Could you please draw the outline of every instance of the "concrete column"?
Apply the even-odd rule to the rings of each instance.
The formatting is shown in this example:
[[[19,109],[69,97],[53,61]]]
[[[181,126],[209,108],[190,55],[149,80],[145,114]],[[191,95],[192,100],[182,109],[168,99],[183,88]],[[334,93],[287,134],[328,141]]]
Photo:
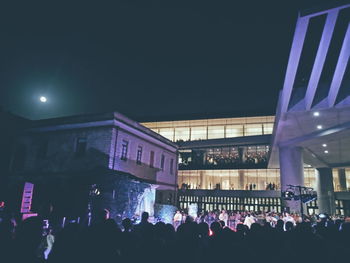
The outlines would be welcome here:
[[[342,191],[347,191],[347,185],[345,169],[344,168],[340,168],[339,170],[338,168],[338,180],[340,188],[339,190]]]
[[[280,147],[279,150],[280,174],[280,180],[281,190],[284,191],[288,189],[288,185],[297,185],[304,186],[304,176],[302,148],[298,147]],[[292,200],[288,201],[285,200],[283,203],[285,207],[289,207],[290,212],[295,212],[300,213],[301,211],[300,201],[296,201]],[[304,208],[304,215],[306,212]]]
[[[210,179],[208,175],[208,174],[203,171],[199,171],[200,179],[201,177],[200,189],[209,189],[209,183]]]
[[[238,184],[239,190],[245,190],[244,179],[244,170],[238,170],[239,180],[239,186]]]
[[[335,212],[335,202],[334,191],[333,180],[332,169],[330,168],[316,168],[315,171],[316,179],[317,201],[319,213],[326,213],[330,215],[334,214]]]

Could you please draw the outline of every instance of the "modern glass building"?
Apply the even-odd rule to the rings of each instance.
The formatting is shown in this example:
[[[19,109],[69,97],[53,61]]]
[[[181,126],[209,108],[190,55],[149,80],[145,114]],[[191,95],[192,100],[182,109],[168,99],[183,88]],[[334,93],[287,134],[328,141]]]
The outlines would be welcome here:
[[[280,168],[268,168],[268,161],[270,153],[271,136],[274,124],[274,116],[261,116],[257,117],[223,118],[211,119],[151,122],[147,122],[142,124],[163,136],[179,144],[178,177],[178,204],[180,208],[185,209],[192,203],[197,203],[200,211],[206,211],[215,209],[242,210],[281,211],[282,207],[280,183]],[[314,169],[305,165],[304,170],[305,186],[316,188],[316,178]],[[342,190],[339,182],[338,169],[334,169],[334,188],[336,192]],[[342,201],[337,201],[337,214],[344,214],[344,207]],[[317,212],[317,201],[309,204],[308,209],[309,213]],[[350,168],[344,170],[346,174],[347,185],[350,186]]]
[[[314,187],[317,192],[317,200],[308,204],[308,213],[350,214],[350,168],[350,80],[350,33],[349,16],[350,4],[327,9],[318,9],[302,11],[298,15],[284,82],[280,93],[275,116],[268,116],[175,121],[144,123],[148,128],[179,144],[179,172],[178,181],[180,206],[186,208],[191,202],[197,203],[201,210],[226,208],[231,209],[251,208],[265,210],[285,208],[290,211],[300,213],[306,206],[295,200],[274,200],[281,197],[281,191],[289,191],[292,186]]]

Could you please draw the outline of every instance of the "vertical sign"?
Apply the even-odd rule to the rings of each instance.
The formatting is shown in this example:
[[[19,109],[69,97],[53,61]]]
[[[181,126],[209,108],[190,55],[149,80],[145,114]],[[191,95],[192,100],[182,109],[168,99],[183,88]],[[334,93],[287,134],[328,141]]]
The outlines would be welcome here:
[[[21,213],[30,213],[31,208],[32,200],[34,185],[34,184],[26,182],[24,186],[23,194],[22,199],[21,209]]]

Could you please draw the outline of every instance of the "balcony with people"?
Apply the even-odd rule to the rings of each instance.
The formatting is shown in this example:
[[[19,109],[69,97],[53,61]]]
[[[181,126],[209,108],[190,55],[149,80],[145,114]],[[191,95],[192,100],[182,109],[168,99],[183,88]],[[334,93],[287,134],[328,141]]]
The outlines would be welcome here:
[[[256,145],[252,146],[244,146],[234,147],[236,146],[224,147],[206,148],[190,149],[180,150],[179,155],[179,169],[185,170],[208,169],[247,169],[266,168],[269,146],[265,145]]]

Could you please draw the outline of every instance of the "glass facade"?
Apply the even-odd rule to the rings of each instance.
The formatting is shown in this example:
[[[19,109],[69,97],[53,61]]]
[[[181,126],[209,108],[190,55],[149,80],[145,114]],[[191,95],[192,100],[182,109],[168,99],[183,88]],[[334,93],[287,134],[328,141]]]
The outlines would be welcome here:
[[[315,172],[314,168],[305,168],[304,171],[304,182],[305,186],[314,188],[315,190],[316,188],[316,181]],[[338,174],[338,169],[334,168],[332,172],[333,176],[333,181],[334,191],[340,191],[340,186]],[[350,185],[350,168],[346,168],[345,170],[346,176],[347,188],[349,191]]]
[[[207,170],[204,169],[200,170],[178,170],[178,184],[179,188],[198,189],[211,189],[234,190],[280,190],[280,173],[279,169],[223,169]],[[304,168],[304,186],[316,188],[316,183],[315,172],[313,168]],[[335,191],[338,191],[337,186],[338,184],[337,169],[333,169],[333,176]],[[346,168],[346,173],[347,185],[350,186],[350,168]]]
[[[232,118],[209,119],[201,120],[170,121],[160,122],[146,122],[141,124],[158,133],[168,139],[174,141],[205,140],[209,139],[228,138],[257,135],[272,134],[274,120],[274,116],[264,116],[260,117]]]
[[[281,201],[279,197],[270,197],[269,193],[279,194],[275,192],[263,190],[280,191],[280,169],[267,169],[267,162],[270,149],[268,144],[254,145],[233,145],[201,147],[200,142],[193,147],[187,149],[184,143],[179,150],[179,166],[178,175],[179,197],[178,201],[181,209],[186,209],[190,203],[197,203],[200,210],[207,211],[219,209],[233,210],[280,211],[281,207]],[[275,116],[263,116],[261,117],[227,118],[196,120],[191,120],[141,123],[145,126],[173,142],[219,139],[272,134]],[[248,192],[243,192],[243,196],[235,197],[230,194],[226,196],[216,196],[218,192],[226,195],[226,191],[205,191],[205,196],[197,195],[200,190],[216,190],[255,190],[263,192],[250,192],[252,194],[257,193],[258,197],[250,197]],[[304,167],[304,186],[316,189],[316,180],[314,167]],[[335,191],[341,191],[338,169],[333,169],[333,183]],[[318,213],[317,200],[307,204],[307,210],[309,214]],[[344,214],[344,205],[342,200],[336,200],[336,214]],[[350,168],[346,168],[346,187],[350,192]],[[206,144],[215,144],[215,140]],[[227,191],[234,194],[234,191]]]
[[[210,189],[233,190],[279,190],[279,169],[244,169],[236,170],[227,169],[223,170],[182,170],[178,172],[178,184],[180,188],[197,189]]]
[[[333,180],[334,190],[336,191],[340,191],[341,189],[339,180],[338,169],[333,169]],[[346,180],[346,187],[350,192],[350,168],[345,168]]]
[[[345,200],[335,200],[335,214],[338,215],[344,216],[346,210],[345,203],[349,201]],[[318,214],[319,212],[318,207],[317,200],[315,200],[307,204],[307,212],[309,215]]]
[[[215,147],[206,148],[186,149],[179,150],[179,169],[185,170],[194,169],[206,169],[249,168],[266,168],[269,149],[269,145],[252,145],[248,146],[237,146]]]

